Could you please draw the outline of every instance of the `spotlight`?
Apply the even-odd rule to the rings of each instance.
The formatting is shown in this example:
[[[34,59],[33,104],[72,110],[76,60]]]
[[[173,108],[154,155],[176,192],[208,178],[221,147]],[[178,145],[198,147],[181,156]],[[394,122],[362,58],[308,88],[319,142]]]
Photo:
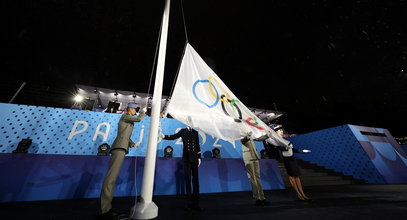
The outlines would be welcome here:
[[[220,151],[218,148],[214,148],[212,151],[212,158],[221,158]]]
[[[260,151],[261,159],[269,159],[269,157],[266,151],[266,150],[263,149]]]
[[[97,155],[100,156],[107,156],[109,153],[110,145],[106,144],[108,143],[104,143],[98,147],[98,151]]]
[[[74,98],[75,102],[78,102],[76,103],[82,102],[84,98],[82,98],[84,97],[80,95],[76,95]]]
[[[27,151],[29,147],[32,143],[32,140],[28,138],[26,139],[22,139],[19,143],[16,149],[16,150],[13,151],[13,153],[25,153],[29,152]]]
[[[173,153],[173,148],[171,146],[167,146],[164,150],[164,157],[167,158],[171,158]]]

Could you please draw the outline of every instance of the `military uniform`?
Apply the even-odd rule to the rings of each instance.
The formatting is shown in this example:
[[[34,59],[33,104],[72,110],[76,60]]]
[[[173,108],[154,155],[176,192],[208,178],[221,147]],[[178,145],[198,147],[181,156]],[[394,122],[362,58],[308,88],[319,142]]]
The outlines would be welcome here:
[[[109,166],[109,169],[105,177],[102,188],[100,200],[101,200],[101,214],[107,213],[112,208],[111,202],[113,198],[114,190],[114,186],[122,165],[124,160],[125,154],[127,154],[129,150],[129,147],[132,147],[134,143],[130,138],[134,127],[134,122],[139,122],[145,117],[145,113],[141,112],[139,116],[135,117],[125,112],[121,117],[119,121],[118,128],[118,133],[110,151],[111,155]]]
[[[265,135],[259,138],[255,139],[254,140],[249,137],[244,137],[246,138],[241,139],[242,147],[242,155],[243,159],[246,169],[248,177],[250,181],[252,187],[253,197],[255,199],[258,201],[264,201],[265,199],[264,193],[262,188],[260,176],[260,167],[259,162],[260,158],[254,143],[254,141],[262,141],[267,139],[268,137],[269,136]]]
[[[183,142],[183,152],[182,159],[184,163],[184,171],[186,187],[187,200],[187,204],[189,208],[199,207],[199,186],[198,165],[199,161],[197,160],[201,158],[199,139],[198,132],[191,128],[185,128],[180,130],[180,131],[173,135],[165,135],[163,139],[170,140],[174,140],[181,137]],[[191,197],[191,195],[191,174],[192,178],[193,192]]]

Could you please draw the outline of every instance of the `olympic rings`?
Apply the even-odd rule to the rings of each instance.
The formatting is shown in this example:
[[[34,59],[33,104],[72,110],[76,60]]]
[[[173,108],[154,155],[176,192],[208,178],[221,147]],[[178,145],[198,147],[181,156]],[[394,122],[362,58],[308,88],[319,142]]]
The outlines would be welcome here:
[[[236,119],[235,117],[234,121],[239,123],[242,122],[242,114],[240,109],[237,104],[236,105],[237,100],[233,99],[234,100],[226,99],[230,104],[232,107],[236,107],[235,108],[238,112],[239,117]],[[231,115],[227,112],[227,111],[225,107],[224,102],[221,102],[222,108],[225,114],[229,116]],[[221,96],[221,100],[226,96],[222,94]]]
[[[260,130],[264,130],[265,129],[257,125],[259,124],[255,118],[254,119],[250,117],[249,117],[245,120],[246,122],[246,123],[253,127],[254,127]],[[256,122],[254,123],[250,122],[253,120]]]
[[[218,104],[219,100],[219,95],[217,90],[215,86],[208,80],[197,80],[194,84],[192,89],[195,99],[202,104],[207,106],[208,108],[212,108],[216,106]],[[208,86],[211,88],[213,87],[215,90],[216,95],[215,97],[215,101],[214,103],[210,105],[201,100],[197,95],[195,89],[196,91],[196,85],[197,87],[198,83],[207,83],[212,86]]]
[[[223,102],[230,102],[228,101],[231,97],[230,94],[224,89],[220,85],[216,79],[217,78],[215,78],[211,76],[207,79],[210,81],[212,80],[221,88],[222,92],[226,94],[226,99],[225,99],[221,97],[220,101],[221,100]],[[212,95],[216,98],[217,96],[216,97],[211,87],[209,87],[209,89]]]
[[[231,99],[229,92],[222,88],[218,82],[214,77],[210,76],[207,80],[196,80],[192,87],[192,91],[195,98],[198,102],[208,107],[208,108],[212,108],[216,107],[220,100],[222,108],[224,114],[230,117],[233,117],[235,122],[240,123],[243,121],[243,116],[241,111],[238,105],[239,101],[236,99]],[[199,83],[208,83],[210,93],[215,99],[214,103],[208,104],[202,100],[198,97],[196,92],[196,88]],[[264,128],[260,126],[258,122],[256,117],[252,117],[248,116],[244,121],[249,125],[260,130],[264,130]],[[226,108],[225,103],[229,103],[230,107],[236,115],[237,110],[237,114],[235,117],[230,115]],[[214,83],[219,86],[224,94],[219,95],[218,91]]]

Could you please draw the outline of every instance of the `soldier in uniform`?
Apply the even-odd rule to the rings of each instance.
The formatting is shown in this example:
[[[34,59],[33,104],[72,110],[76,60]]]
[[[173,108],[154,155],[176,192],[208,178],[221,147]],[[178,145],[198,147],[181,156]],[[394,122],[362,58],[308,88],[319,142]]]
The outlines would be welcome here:
[[[259,162],[260,158],[254,143],[254,141],[262,141],[270,138],[266,135],[262,136],[256,139],[252,139],[252,134],[250,131],[245,137],[240,140],[242,144],[242,155],[246,170],[249,179],[251,184],[253,194],[253,198],[256,200],[255,202],[255,206],[268,205],[271,203],[266,200],[262,187],[261,183],[260,174],[260,167]]]
[[[125,154],[127,154],[129,150],[129,147],[135,147],[135,143],[130,139],[133,129],[135,122],[139,122],[145,117],[146,107],[140,112],[139,116],[135,117],[137,105],[133,103],[129,103],[126,109],[126,111],[121,117],[118,124],[118,133],[110,151],[111,155],[108,172],[107,173],[104,180],[101,192],[100,201],[101,202],[100,219],[119,219],[118,214],[111,210],[112,206],[111,203],[113,198],[114,190],[114,186],[122,165],[124,160]]]
[[[163,139],[169,140],[173,140],[177,139],[181,137],[183,142],[183,153],[182,158],[184,166],[184,171],[186,188],[187,200],[187,205],[186,209],[189,210],[193,209],[194,210],[200,211],[202,210],[199,205],[199,186],[198,167],[201,162],[201,156],[199,140],[198,132],[190,127],[182,129],[174,135],[162,135]],[[191,174],[192,176],[192,185],[193,191],[191,194]]]

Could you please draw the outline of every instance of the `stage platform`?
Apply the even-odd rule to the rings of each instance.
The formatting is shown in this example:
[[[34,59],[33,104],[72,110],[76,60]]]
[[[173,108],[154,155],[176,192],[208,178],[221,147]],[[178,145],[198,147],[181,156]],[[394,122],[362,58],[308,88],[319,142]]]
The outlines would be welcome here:
[[[267,198],[273,203],[269,206],[257,207],[253,205],[250,191],[201,194],[202,212],[188,212],[184,210],[185,201],[183,197],[175,195],[154,196],[153,201],[159,206],[159,215],[157,219],[206,219],[232,219],[236,220],[283,219],[348,219],[405,219],[407,212],[407,185],[347,185],[304,187],[305,192],[315,200],[310,203],[297,201],[291,189],[265,191]],[[21,219],[62,220],[94,220],[98,209],[98,199],[74,199],[72,200],[61,200],[26,202],[18,202],[0,203],[1,219],[10,219],[17,220]],[[114,209],[120,212],[129,212],[130,208],[134,203],[136,197],[120,197],[113,200]]]

